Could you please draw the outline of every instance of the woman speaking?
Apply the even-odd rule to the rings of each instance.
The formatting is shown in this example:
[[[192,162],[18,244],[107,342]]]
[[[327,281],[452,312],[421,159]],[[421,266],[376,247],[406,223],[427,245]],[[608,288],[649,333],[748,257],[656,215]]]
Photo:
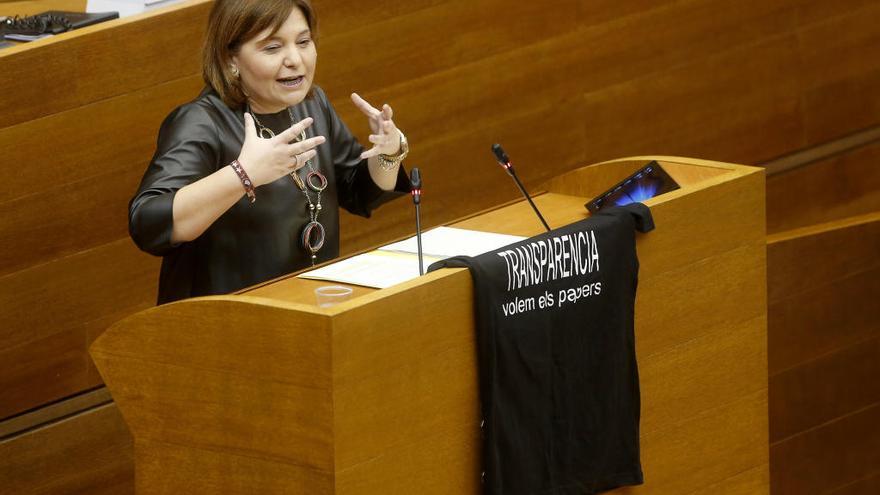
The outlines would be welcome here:
[[[207,87],[195,100],[176,109],[162,123],[154,156],[129,207],[129,235],[142,250],[163,257],[158,300],[160,304],[188,297],[231,292],[339,256],[338,206],[367,217],[373,208],[408,191],[408,182],[400,164],[408,150],[407,140],[392,121],[392,110],[387,104],[378,110],[354,93],[351,101],[369,118],[371,149],[365,150],[342,122],[320,88],[313,86],[316,63],[316,16],[308,0],[216,0],[210,14],[203,53],[203,74]]]

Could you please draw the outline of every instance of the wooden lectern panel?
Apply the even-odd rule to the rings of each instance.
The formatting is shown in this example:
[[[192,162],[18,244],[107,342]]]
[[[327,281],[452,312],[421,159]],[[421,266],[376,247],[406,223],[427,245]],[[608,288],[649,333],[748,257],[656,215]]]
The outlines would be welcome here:
[[[374,493],[479,494],[480,450],[478,392],[471,278],[466,269],[445,269],[384,290],[358,288],[351,300],[330,308],[316,307],[312,290],[323,283],[289,276],[230,296],[199,298],[150,309],[112,326],[92,347],[93,357],[134,435],[138,492],[370,494]],[[641,272],[636,307],[636,335],[642,394],[641,443],[645,485],[621,489],[620,493],[682,494],[697,493],[768,493],[766,310],[763,171],[754,168],[696,160],[656,157],[683,187],[649,201],[657,230],[637,237]],[[634,158],[588,166],[552,180],[535,200],[550,225],[560,227],[588,216],[582,204],[651,158]],[[454,226],[519,235],[537,235],[543,229],[525,202],[516,202],[464,220]]]

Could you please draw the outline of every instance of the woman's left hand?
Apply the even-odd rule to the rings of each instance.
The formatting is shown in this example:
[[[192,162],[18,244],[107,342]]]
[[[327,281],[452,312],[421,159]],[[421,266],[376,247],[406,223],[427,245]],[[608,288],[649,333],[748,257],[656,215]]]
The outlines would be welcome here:
[[[368,139],[374,145],[371,149],[364,151],[361,155],[361,159],[366,159],[381,154],[389,156],[395,156],[400,150],[401,133],[396,127],[392,119],[393,113],[392,109],[388,104],[384,104],[381,110],[374,107],[356,93],[352,93],[351,98],[356,107],[362,111],[368,118],[372,133]]]

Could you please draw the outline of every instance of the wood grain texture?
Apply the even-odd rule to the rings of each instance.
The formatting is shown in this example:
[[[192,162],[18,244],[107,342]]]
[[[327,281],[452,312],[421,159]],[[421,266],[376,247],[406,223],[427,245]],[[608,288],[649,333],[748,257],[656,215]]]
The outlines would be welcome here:
[[[94,249],[0,277],[0,356],[6,364],[0,377],[0,419],[100,384],[86,352],[88,344],[109,325],[127,315],[155,304],[158,261],[138,251],[127,238]]]
[[[773,444],[770,448],[772,493],[783,495],[791,494],[806,495],[824,493],[862,479],[868,474],[875,473],[880,461],[880,431],[876,426],[880,420],[880,402],[798,435]]]
[[[769,483],[769,470],[767,465],[762,465],[737,474],[726,479],[720,482],[706,487],[702,487],[691,493],[695,494],[710,493],[722,495],[748,495],[761,492]]]
[[[874,126],[880,113],[880,99],[874,91],[880,84],[880,68],[873,64],[863,64],[861,53],[871,53],[880,50],[880,31],[875,30],[873,20],[880,15],[880,4],[869,2],[864,5],[856,6],[802,29],[797,35],[803,64],[802,80],[803,84],[806,140],[812,143],[825,141],[842,136],[858,129]],[[865,91],[859,102],[838,99],[833,95],[850,91]]]
[[[87,388],[89,358],[85,348],[86,337],[84,328],[80,327],[58,332],[43,338],[0,351],[0,362],[7,363],[0,378],[0,417],[5,418],[14,414],[68,395],[73,390],[83,390]]]
[[[770,303],[780,301],[806,291],[820,289],[824,285],[880,267],[880,262],[875,255],[880,247],[880,211],[788,231],[768,236],[768,260],[773,268],[771,288],[769,294]]]
[[[16,494],[51,495],[69,494],[74,495],[122,495],[134,493],[134,480],[132,440],[125,423],[114,405],[108,404],[29,432],[11,439],[0,441],[0,485],[4,493]]]
[[[177,494],[184,490],[189,493],[221,494],[228,493],[252,493],[279,494],[288,493],[289,486],[297,486],[305,493],[332,493],[332,477],[327,472],[270,458],[251,455],[234,455],[229,452],[215,449],[201,449],[160,442],[143,441],[134,446],[137,468],[135,487],[136,494]]]
[[[317,314],[294,322],[284,317],[287,310],[258,306],[236,303],[209,300],[200,305],[174,304],[152,309],[126,319],[126,325],[140,326],[143,330],[122,340],[113,327],[98,340],[101,350],[92,355],[136,439],[135,455],[138,462],[138,490],[147,493],[176,493],[167,484],[178,488],[196,483],[210,491],[214,474],[236,487],[247,487],[258,492],[273,492],[280,483],[293,484],[313,493],[323,492],[332,471],[332,414],[329,332],[326,319]],[[189,469],[204,473],[197,479],[187,473]],[[172,338],[164,334],[167,328],[177,328]],[[277,346],[288,338],[293,345]],[[159,476],[163,482],[146,482]],[[235,348],[234,356],[223,350]]]
[[[880,161],[880,142],[876,142],[847,153],[842,154],[783,173],[770,176],[767,180],[767,224],[768,234],[781,233],[789,230],[880,211],[880,170],[877,165]]]
[[[22,16],[39,14],[48,10],[64,10],[77,12],[81,12],[85,11],[87,0],[0,0],[0,15],[7,16],[11,16],[18,15]]]
[[[82,106],[108,98],[199,73],[198,52],[210,1],[206,0],[188,0],[166,8],[84,28],[59,36],[4,50],[0,55],[4,70],[0,75],[0,94],[7,95],[0,99],[0,129]],[[44,74],[63,74],[67,83],[64,91],[58,91],[57,82]],[[131,112],[129,124],[136,122],[136,112]]]
[[[752,469],[767,470],[766,437],[766,423],[762,417],[766,410],[766,389],[704,412],[691,419],[656,434],[646,434],[641,437],[642,462],[645,473],[645,485],[621,489],[614,493],[676,494],[698,492],[708,486],[724,483],[734,476]],[[771,491],[765,481],[758,481],[752,494],[767,494]]]
[[[138,488],[163,493],[194,489],[215,492],[220,485],[254,486],[263,491],[306,490],[312,493],[445,493],[476,493],[479,489],[479,429],[471,280],[466,270],[442,270],[382,291],[365,291],[333,308],[317,308],[311,300],[312,281],[289,278],[232,296],[204,298],[154,308],[123,320],[97,339],[91,352],[136,439]],[[658,229],[637,239],[643,273],[635,324],[643,389],[642,456],[648,483],[623,492],[691,493],[710,485],[767,494],[766,292],[764,286],[763,211],[743,214],[737,201],[715,201],[717,197],[760,201],[764,177],[759,169],[718,164],[723,174],[686,183],[679,194],[652,199]],[[537,233],[541,231],[520,201],[457,224],[509,233]],[[551,191],[538,197],[550,221],[563,223],[584,217],[583,198]],[[692,249],[690,241],[720,220],[730,231]],[[682,279],[693,285],[717,283],[719,290],[670,293],[670,281]],[[711,162],[664,158],[681,165],[710,166]],[[679,211],[709,210],[706,217],[688,218]],[[596,165],[626,169],[633,159]],[[197,485],[187,473],[198,470],[207,481]],[[679,246],[669,264],[669,252],[657,252],[667,246]],[[277,474],[280,464],[293,466],[285,476]],[[246,321],[260,333],[239,331]],[[261,412],[247,423],[243,411]],[[716,307],[718,316],[699,309]],[[741,289],[731,296],[728,286]]]
[[[787,235],[769,238],[768,247],[768,284],[771,289],[768,306],[769,329],[768,340],[770,373],[775,374],[829,353],[869,339],[878,334],[875,315],[872,309],[880,287],[878,276],[880,269],[876,257],[877,250],[880,246],[880,214],[870,214],[848,222],[824,224],[813,229],[797,230]]]
[[[19,435],[28,430],[32,430],[60,420],[60,419],[76,415],[81,413],[112,402],[112,398],[106,387],[97,387],[65,400],[57,401],[49,405],[37,408],[29,412],[4,420],[0,422],[0,439],[7,439]]]
[[[876,379],[880,374],[880,334],[867,341],[858,342],[839,351],[828,354],[796,367],[770,376],[770,442],[776,442],[818,426],[850,413],[880,402],[880,382]]]
[[[880,401],[880,390],[877,386],[880,330],[875,319],[876,294],[880,293],[880,267],[876,255],[880,246],[880,213],[877,208],[875,167],[879,147],[874,143],[838,156],[771,177],[768,183],[768,222],[776,231],[768,237],[768,343],[770,378],[770,423],[772,488],[774,493],[870,493],[880,461],[876,454],[880,440],[880,430],[876,425],[876,409]]]
[[[870,475],[840,487],[830,492],[829,495],[873,495],[880,491],[880,472],[875,472]]]

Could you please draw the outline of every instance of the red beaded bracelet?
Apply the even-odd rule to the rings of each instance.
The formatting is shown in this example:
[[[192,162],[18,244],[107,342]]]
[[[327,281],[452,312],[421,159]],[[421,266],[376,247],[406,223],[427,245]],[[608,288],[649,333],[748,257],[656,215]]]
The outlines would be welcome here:
[[[235,172],[238,176],[240,180],[251,203],[255,202],[255,196],[253,184],[246,172],[238,160],[236,158],[230,165]]]

